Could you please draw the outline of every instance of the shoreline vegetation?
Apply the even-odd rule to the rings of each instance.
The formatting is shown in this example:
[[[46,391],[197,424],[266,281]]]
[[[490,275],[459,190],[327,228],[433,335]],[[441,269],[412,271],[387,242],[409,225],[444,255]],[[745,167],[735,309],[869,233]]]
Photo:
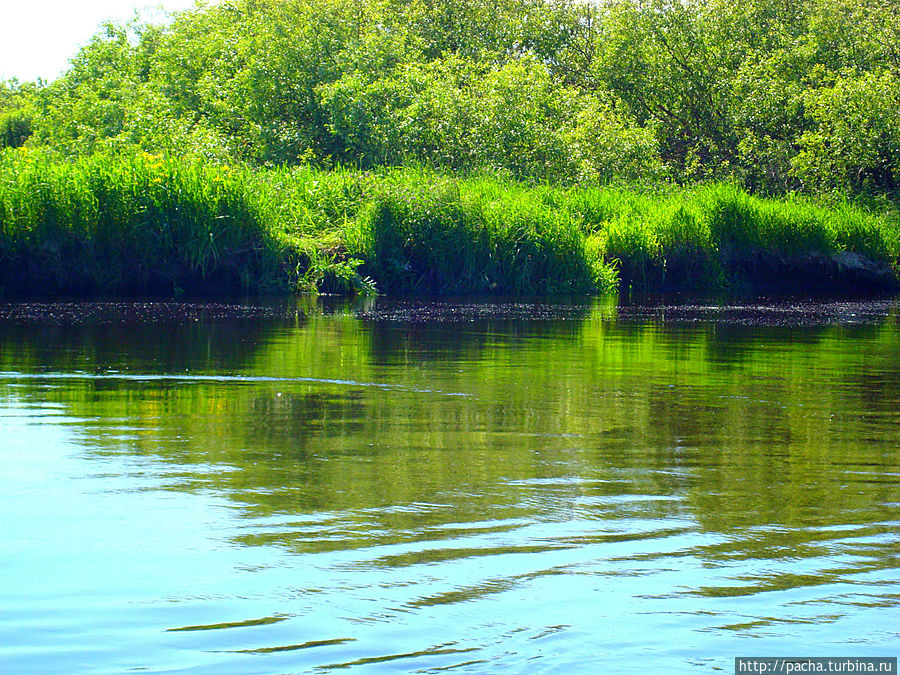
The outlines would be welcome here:
[[[142,153],[125,157],[91,156],[70,160],[25,148],[0,153],[0,289],[6,295],[24,292],[227,294],[239,292],[400,293],[607,293],[617,291],[874,291],[897,289],[900,239],[896,220],[846,202],[824,207],[799,197],[768,199],[752,196],[733,182],[644,192],[623,187],[557,186],[526,183],[492,175],[452,176],[424,168],[382,168],[370,171],[302,166],[267,169],[233,166]]]
[[[889,0],[603,0],[222,0],[179,12],[160,23],[107,24],[74,56],[67,71],[53,82],[0,82],[0,293],[227,294],[239,292],[434,293],[778,292],[869,292],[900,289],[900,16]]]

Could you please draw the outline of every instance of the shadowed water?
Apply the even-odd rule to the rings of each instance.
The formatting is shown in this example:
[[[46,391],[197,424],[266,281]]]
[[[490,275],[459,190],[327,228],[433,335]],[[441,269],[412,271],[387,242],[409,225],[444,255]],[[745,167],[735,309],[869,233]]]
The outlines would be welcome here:
[[[735,655],[897,656],[900,646],[900,326],[896,302],[642,304],[619,307],[602,300],[562,302],[431,302],[379,299],[360,304],[309,300],[210,304],[150,303],[0,305],[0,672],[123,672],[297,673],[360,667],[366,672],[597,672],[730,672]]]

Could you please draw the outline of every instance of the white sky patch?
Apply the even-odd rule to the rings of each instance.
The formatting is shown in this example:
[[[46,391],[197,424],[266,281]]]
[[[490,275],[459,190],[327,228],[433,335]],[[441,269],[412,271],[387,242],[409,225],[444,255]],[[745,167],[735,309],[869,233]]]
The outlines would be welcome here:
[[[137,9],[143,17],[162,17],[167,12],[182,10],[194,6],[194,0],[163,0],[159,2],[142,0],[9,0],[0,11],[0,79],[34,80],[39,77],[49,81],[55,79],[67,68],[69,60],[97,33],[102,23],[109,20],[124,21],[132,17]]]

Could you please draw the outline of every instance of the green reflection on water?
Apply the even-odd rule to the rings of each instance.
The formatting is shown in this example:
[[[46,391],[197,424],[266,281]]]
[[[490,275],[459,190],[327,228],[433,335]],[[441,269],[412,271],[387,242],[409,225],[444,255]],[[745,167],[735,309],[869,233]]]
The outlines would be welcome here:
[[[780,328],[617,322],[609,306],[600,303],[573,320],[490,320],[428,324],[358,320],[352,313],[314,314],[293,320],[144,323],[119,326],[7,326],[0,337],[0,371],[42,376],[20,381],[19,393],[64,405],[96,449],[156,454],[173,463],[219,463],[238,470],[196,476],[235,496],[255,514],[326,508],[353,509],[413,502],[440,493],[525,479],[575,475],[593,479],[591,494],[620,494],[622,475],[646,494],[686,493],[694,516],[711,529],[767,525],[820,526],[846,522],[847,515],[897,498],[895,476],[882,474],[885,467],[897,467],[900,412],[900,340],[894,319],[863,327]]]
[[[711,600],[827,585],[830,594],[803,602],[897,607],[897,594],[857,597],[839,586],[853,576],[896,570],[900,469],[900,335],[895,312],[862,326],[772,326],[705,320],[622,319],[614,305],[601,302],[560,306],[535,320],[525,310],[407,314],[339,306],[326,311],[314,305],[268,317],[67,323],[10,322],[0,335],[0,381],[8,401],[58,405],[91,457],[134,456],[165,462],[164,489],[226,497],[250,527],[227,534],[236,545],[274,547],[290,554],[326,554],[387,545],[364,560],[370,573],[488,558],[559,554],[564,562],[522,572],[513,567],[448,588],[426,589],[405,603],[408,610],[487,600],[542,577],[581,571],[625,577],[684,556],[710,568],[729,567],[729,575],[690,575],[665,591],[647,592],[654,599],[688,596]],[[840,613],[760,615],[757,611],[746,621],[724,620],[707,628],[748,633],[786,623],[829,623]],[[342,636],[237,651],[267,653],[349,642]],[[606,563],[564,556],[598,546],[610,551]],[[247,620],[197,622],[191,630],[261,624]],[[547,528],[519,539],[514,533],[525,527]],[[388,657],[369,655],[352,663],[375,663]],[[694,542],[692,532],[718,536]],[[390,544],[423,544],[391,551]],[[430,648],[410,654],[448,652]]]

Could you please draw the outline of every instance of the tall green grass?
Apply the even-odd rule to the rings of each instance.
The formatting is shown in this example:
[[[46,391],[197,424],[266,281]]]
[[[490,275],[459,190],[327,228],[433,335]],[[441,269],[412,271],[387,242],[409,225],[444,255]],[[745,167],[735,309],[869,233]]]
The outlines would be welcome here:
[[[900,229],[895,215],[879,214],[845,203],[828,208],[800,198],[773,200],[751,196],[734,184],[715,184],[654,195],[607,189],[577,189],[572,192],[572,205],[583,215],[583,228],[599,239],[601,255],[619,268],[622,284],[646,290],[707,290],[715,288],[785,286],[784,290],[801,287],[814,290],[816,285],[830,285],[829,291],[844,285],[896,284],[900,249]],[[885,273],[876,279],[843,274],[837,262],[842,252],[856,252]]]
[[[101,156],[66,161],[21,149],[0,154],[0,286],[9,291],[55,291],[129,293],[152,292],[232,293],[239,290],[258,291],[314,290],[330,283],[340,290],[350,290],[354,266],[325,251],[330,234],[326,225],[334,211],[327,197],[306,192],[301,200],[293,193],[312,189],[316,177],[333,184],[340,175],[280,176],[276,173],[263,177],[243,167],[214,166],[148,155],[114,159]],[[347,278],[348,289],[341,288],[341,277]],[[315,231],[318,239],[313,243],[308,232]],[[338,247],[339,236],[330,235]]]
[[[615,272],[600,256],[589,256],[579,219],[566,209],[553,208],[542,201],[540,192],[497,179],[476,178],[465,180],[440,177],[423,170],[403,170],[383,173],[371,200],[354,225],[348,240],[355,255],[366,262],[366,269],[387,288],[413,292],[486,293],[545,293],[607,291],[615,289]]]
[[[896,216],[881,215],[845,203],[827,208],[801,199],[769,200],[753,197],[730,183],[656,193],[609,187],[567,188],[524,184],[492,176],[451,177],[416,168],[384,169],[374,173],[340,169],[325,171],[304,167],[259,171],[142,154],[124,159],[99,156],[70,161],[20,149],[0,153],[0,286],[8,293],[38,290],[108,293],[268,291],[474,293],[586,293],[628,288],[647,290],[701,290],[781,284],[791,291],[796,281],[852,285],[873,280],[842,273],[835,261],[842,251],[858,253],[883,271],[877,283],[896,284],[900,243]]]

